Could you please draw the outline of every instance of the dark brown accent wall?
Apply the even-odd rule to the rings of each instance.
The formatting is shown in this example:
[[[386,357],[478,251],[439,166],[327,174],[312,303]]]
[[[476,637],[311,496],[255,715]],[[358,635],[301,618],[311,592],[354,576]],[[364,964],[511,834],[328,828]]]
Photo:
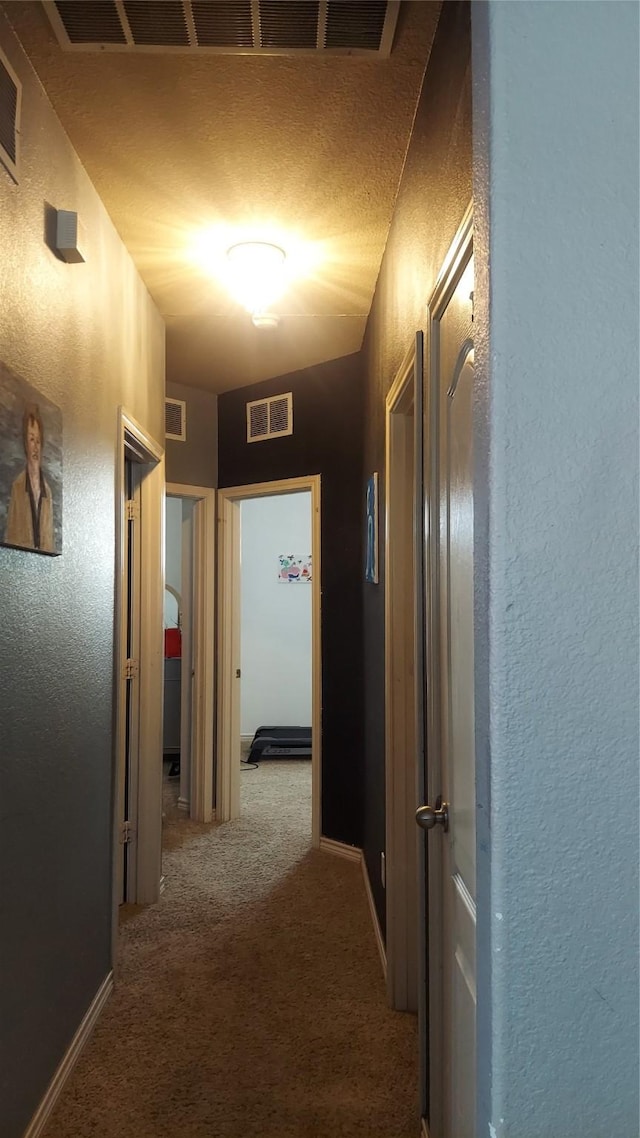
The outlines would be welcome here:
[[[384,894],[380,874],[380,852],[385,849],[384,704],[384,526],[383,507],[385,491],[385,398],[417,330],[425,328],[426,307],[439,270],[472,196],[471,123],[470,8],[468,3],[448,0],[443,7],[427,69],[364,344],[365,378],[364,471],[380,471],[380,585],[363,588],[365,793],[363,845],[378,915],[384,929]]]
[[[218,396],[219,442],[219,487],[228,487],[315,474],[321,474],[322,566],[322,835],[357,847],[362,844],[363,797],[362,672],[362,636],[361,583],[363,572],[362,541],[364,506],[362,478],[362,376],[360,355],[354,355]],[[247,401],[289,391],[293,393],[294,434],[288,437],[248,444],[246,440],[246,405]]]

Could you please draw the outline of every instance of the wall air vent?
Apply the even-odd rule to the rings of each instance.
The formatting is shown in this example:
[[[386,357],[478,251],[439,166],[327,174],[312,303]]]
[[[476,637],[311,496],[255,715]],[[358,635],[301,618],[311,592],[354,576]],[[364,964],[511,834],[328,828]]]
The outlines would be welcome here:
[[[21,84],[2,52],[0,52],[0,162],[7,170],[15,182],[18,182],[19,137],[21,98]]]
[[[233,0],[42,0],[59,42],[66,51],[149,51],[283,54],[290,55],[310,53],[389,56],[391,50],[400,4],[398,0]]]
[[[165,398],[165,438],[177,441],[186,441],[186,402],[181,400],[170,398]]]
[[[291,435],[293,431],[293,418],[292,393],[288,393],[269,398],[250,402],[246,404],[247,426],[247,442],[254,442]]]

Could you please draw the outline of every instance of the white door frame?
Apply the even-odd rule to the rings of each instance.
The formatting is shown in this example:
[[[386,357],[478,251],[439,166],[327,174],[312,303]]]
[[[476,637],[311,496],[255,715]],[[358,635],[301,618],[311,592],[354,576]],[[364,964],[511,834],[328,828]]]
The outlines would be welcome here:
[[[115,731],[113,814],[113,891],[112,962],[115,967],[119,907],[118,878],[120,832],[119,769],[124,760],[126,729],[126,685],[125,672],[126,650],[126,506],[125,455],[134,458],[147,468],[140,487],[139,546],[144,587],[140,592],[138,611],[133,618],[139,621],[140,645],[138,677],[132,691],[138,725],[136,752],[130,759],[135,765],[136,799],[131,805],[132,838],[130,852],[131,872],[128,882],[128,901],[143,904],[152,903],[159,898],[161,867],[163,653],[162,635],[164,590],[164,452],[162,447],[133,417],[123,406],[118,411],[116,453],[116,581],[114,655]]]
[[[385,671],[386,911],[387,995],[390,1006],[397,1010],[416,1012],[418,1007],[419,962],[418,957],[419,867],[419,833],[414,820],[418,799],[418,771],[423,733],[419,717],[422,706],[419,687],[422,681],[421,622],[418,618],[422,611],[420,599],[424,576],[416,568],[422,558],[421,533],[417,520],[422,514],[422,449],[421,445],[422,333],[418,333],[403,361],[386,398]]]
[[[217,746],[216,817],[218,821],[229,821],[240,815],[240,771],[239,756],[232,753],[232,728],[235,716],[239,717],[237,671],[240,661],[240,505],[243,500],[310,491],[312,518],[312,815],[312,846],[319,849],[321,832],[321,525],[320,503],[321,475],[313,475],[218,490],[218,513],[219,533],[218,556],[218,625]]]
[[[427,307],[428,369],[424,403],[425,457],[424,463],[425,507],[424,532],[426,581],[425,652],[427,706],[427,729],[426,752],[434,758],[423,766],[419,783],[419,801],[433,803],[440,787],[439,743],[441,727],[441,676],[440,639],[439,544],[440,504],[438,431],[440,398],[438,390],[439,364],[439,322],[456,289],[465,267],[473,254],[474,213],[472,201],[468,207],[442,266]],[[444,960],[442,933],[446,916],[444,892],[442,884],[443,848],[440,839],[428,842],[428,857],[424,852],[422,864],[426,872],[428,900],[424,889],[420,890],[420,924],[425,943],[420,962],[425,971],[421,981],[420,1028],[426,1028],[428,1036],[420,1039],[420,1076],[427,1079],[429,1086],[420,1086],[421,1112],[424,1116],[428,1101],[432,1131],[441,1132],[446,1076],[443,1051],[444,1034],[447,1028],[443,992]],[[426,1119],[422,1117],[422,1127],[428,1133]]]
[[[209,823],[213,817],[214,767],[214,738],[215,586],[215,489],[167,482],[165,495],[193,501],[192,554],[192,588],[190,621],[191,635],[190,652],[191,676],[182,676],[181,697],[181,755],[186,734],[185,725],[190,718],[189,766],[190,770],[188,807],[191,820]]]

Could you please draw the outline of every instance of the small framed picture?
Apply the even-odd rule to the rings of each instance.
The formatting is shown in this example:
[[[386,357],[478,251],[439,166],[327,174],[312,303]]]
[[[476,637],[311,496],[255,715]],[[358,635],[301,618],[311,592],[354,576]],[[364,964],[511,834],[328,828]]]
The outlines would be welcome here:
[[[278,582],[289,584],[301,584],[311,583],[312,579],[312,555],[280,554],[278,560]]]
[[[378,584],[378,473],[374,472],[368,480],[366,490],[366,550],[365,581]]]

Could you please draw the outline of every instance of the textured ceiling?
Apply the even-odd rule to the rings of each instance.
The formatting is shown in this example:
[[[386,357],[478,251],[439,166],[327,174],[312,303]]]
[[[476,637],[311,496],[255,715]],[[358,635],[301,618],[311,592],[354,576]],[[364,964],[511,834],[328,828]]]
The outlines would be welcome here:
[[[62,51],[40,2],[10,2],[3,6],[77,151],[167,324],[167,379],[221,392],[348,354],[360,348],[387,235],[422,78],[433,39],[440,3],[403,2],[390,59],[305,56],[72,53]],[[282,298],[271,307],[282,317],[278,330],[257,330],[215,276],[226,247],[249,236],[282,243],[297,274]],[[211,269],[202,265],[203,250],[212,252]]]

